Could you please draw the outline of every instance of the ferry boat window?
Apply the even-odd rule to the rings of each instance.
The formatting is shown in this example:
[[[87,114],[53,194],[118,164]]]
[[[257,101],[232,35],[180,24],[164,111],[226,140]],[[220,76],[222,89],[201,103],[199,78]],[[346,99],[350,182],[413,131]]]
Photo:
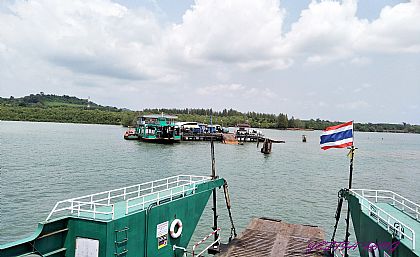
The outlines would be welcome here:
[[[155,133],[155,128],[153,127],[148,128],[146,130],[146,134],[149,135],[154,135]]]

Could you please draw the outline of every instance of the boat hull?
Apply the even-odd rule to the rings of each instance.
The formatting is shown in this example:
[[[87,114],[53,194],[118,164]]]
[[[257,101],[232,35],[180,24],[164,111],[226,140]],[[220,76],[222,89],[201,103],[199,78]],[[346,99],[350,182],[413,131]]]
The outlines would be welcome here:
[[[124,139],[127,140],[138,140],[139,138],[139,136],[137,135],[127,135],[129,136],[124,135]]]
[[[181,141],[173,138],[141,138],[142,141],[151,143],[168,144],[178,143]]]
[[[146,200],[152,201],[148,207],[138,207],[132,211],[126,212],[126,202],[121,202],[114,204],[115,212],[111,218],[105,219],[101,216],[97,219],[92,219],[92,215],[76,211],[68,216],[40,223],[35,233],[28,238],[0,246],[1,257],[27,256],[31,254],[38,254],[42,256],[65,256],[69,257],[80,256],[89,256],[112,257],[118,256],[131,257],[164,257],[183,256],[183,251],[175,250],[172,246],[187,247],[213,190],[221,187],[225,183],[224,179],[220,178],[195,185],[191,184],[191,189],[181,193],[175,193],[172,198],[161,192],[145,194]],[[177,219],[182,220],[182,235],[176,238],[170,234],[169,225]],[[90,242],[89,247],[90,251],[96,251],[96,254],[84,255],[76,254],[78,242],[83,241]]]
[[[374,216],[363,211],[359,199],[350,193],[347,197],[350,207],[351,217],[357,240],[359,252],[361,257],[369,257],[369,245],[372,243],[378,244],[379,256],[406,257],[420,257],[415,253],[407,245],[402,242],[399,242],[391,233],[387,231],[386,226],[377,223]],[[350,246],[356,242],[351,242]]]

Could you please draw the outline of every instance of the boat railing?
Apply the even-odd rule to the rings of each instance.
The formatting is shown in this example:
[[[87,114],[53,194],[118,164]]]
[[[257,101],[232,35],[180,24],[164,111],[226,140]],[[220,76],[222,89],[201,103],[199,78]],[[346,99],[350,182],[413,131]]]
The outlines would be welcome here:
[[[179,188],[183,187],[184,194],[189,190],[188,185],[196,185],[211,180],[211,177],[203,176],[183,175],[179,175],[144,183],[97,193],[75,198],[65,200],[57,202],[53,209],[49,214],[46,220],[47,222],[54,214],[66,212],[80,217],[82,213],[91,213],[94,219],[98,219],[97,214],[103,214],[99,217],[103,219],[114,219],[115,208],[114,204],[118,202],[126,201],[126,209],[129,205],[128,202],[132,202],[145,196],[150,196],[157,193],[158,199],[165,191],[170,190],[171,194],[180,193],[173,188]],[[144,199],[144,203],[147,204],[148,200]]]
[[[192,257],[198,256],[199,257],[203,254],[211,247],[215,246],[215,245],[220,243],[221,239],[221,237],[219,234],[216,240],[212,242],[207,246],[202,251],[197,254],[196,251],[199,246],[203,244],[210,238],[216,234],[220,233],[221,228],[217,228],[217,229],[213,231],[201,240],[193,245],[192,250]]]
[[[156,203],[156,205],[160,205],[161,202],[165,200],[169,200],[171,201],[177,197],[182,197],[186,195],[195,193],[196,183],[194,182],[191,184],[185,184],[180,186],[172,187],[168,189],[156,192],[154,192],[139,196],[128,199],[125,203],[126,203],[125,210],[125,214],[129,214],[131,210],[143,210],[152,203]]]
[[[361,207],[366,209],[371,217],[375,219],[378,224],[382,224],[386,227],[388,232],[395,233],[401,238],[405,237],[409,241],[411,242],[411,246],[413,250],[415,249],[416,235],[414,229],[407,225],[384,210],[377,205],[378,201],[382,199],[390,199],[391,205],[394,200],[396,205],[399,201],[399,203],[404,205],[403,200],[397,200],[397,196],[405,199],[404,202],[408,201],[413,202],[391,191],[385,190],[354,189],[350,189],[351,193],[358,197],[360,201]],[[375,199],[375,203],[367,199],[371,198]],[[369,193],[374,193],[374,195],[369,195]],[[389,195],[382,195],[387,194]]]
[[[420,205],[392,191],[386,190],[382,190],[360,189],[351,189],[351,191],[356,192],[360,192],[359,194],[365,198],[370,199],[368,198],[375,199],[375,204],[379,201],[386,201],[407,214],[413,218],[420,221]]]

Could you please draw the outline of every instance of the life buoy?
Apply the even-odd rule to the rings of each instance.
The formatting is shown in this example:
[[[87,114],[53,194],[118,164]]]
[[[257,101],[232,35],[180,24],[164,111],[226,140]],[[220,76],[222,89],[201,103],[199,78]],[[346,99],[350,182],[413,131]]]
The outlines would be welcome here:
[[[368,250],[369,256],[370,257],[380,257],[379,252],[378,246],[374,243],[371,243],[369,246]]]
[[[181,236],[182,230],[182,223],[180,219],[175,219],[171,224],[170,229],[170,233],[171,237],[175,239]],[[177,231],[175,233],[175,228],[178,227]]]

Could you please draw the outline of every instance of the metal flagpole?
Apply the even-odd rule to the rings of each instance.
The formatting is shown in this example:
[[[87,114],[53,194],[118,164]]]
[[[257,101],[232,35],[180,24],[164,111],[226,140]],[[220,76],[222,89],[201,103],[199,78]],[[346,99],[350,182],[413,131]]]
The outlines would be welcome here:
[[[348,206],[347,207],[346,227],[345,244],[345,248],[344,257],[348,257],[348,246],[349,242],[348,242],[350,234],[349,232],[350,216],[350,205],[347,199]],[[352,130],[353,136],[353,145],[351,146],[349,154],[351,154],[350,165],[349,184],[348,190],[350,190],[352,185],[353,170],[354,152],[356,148],[354,146],[354,126]],[[354,120],[353,122],[353,127],[354,125]]]
[[[218,216],[217,213],[217,204],[216,189],[213,189],[213,205],[212,209],[213,211],[213,231],[216,231],[218,226],[217,223]],[[211,149],[212,169],[212,179],[216,179],[217,178],[215,166],[215,161],[214,146],[213,135],[210,135],[211,145]],[[212,108],[210,111],[210,118],[211,130],[213,129],[212,118]],[[217,232],[214,234],[215,242],[218,238],[218,234]],[[212,130],[211,132],[210,130],[211,134],[213,134]]]

